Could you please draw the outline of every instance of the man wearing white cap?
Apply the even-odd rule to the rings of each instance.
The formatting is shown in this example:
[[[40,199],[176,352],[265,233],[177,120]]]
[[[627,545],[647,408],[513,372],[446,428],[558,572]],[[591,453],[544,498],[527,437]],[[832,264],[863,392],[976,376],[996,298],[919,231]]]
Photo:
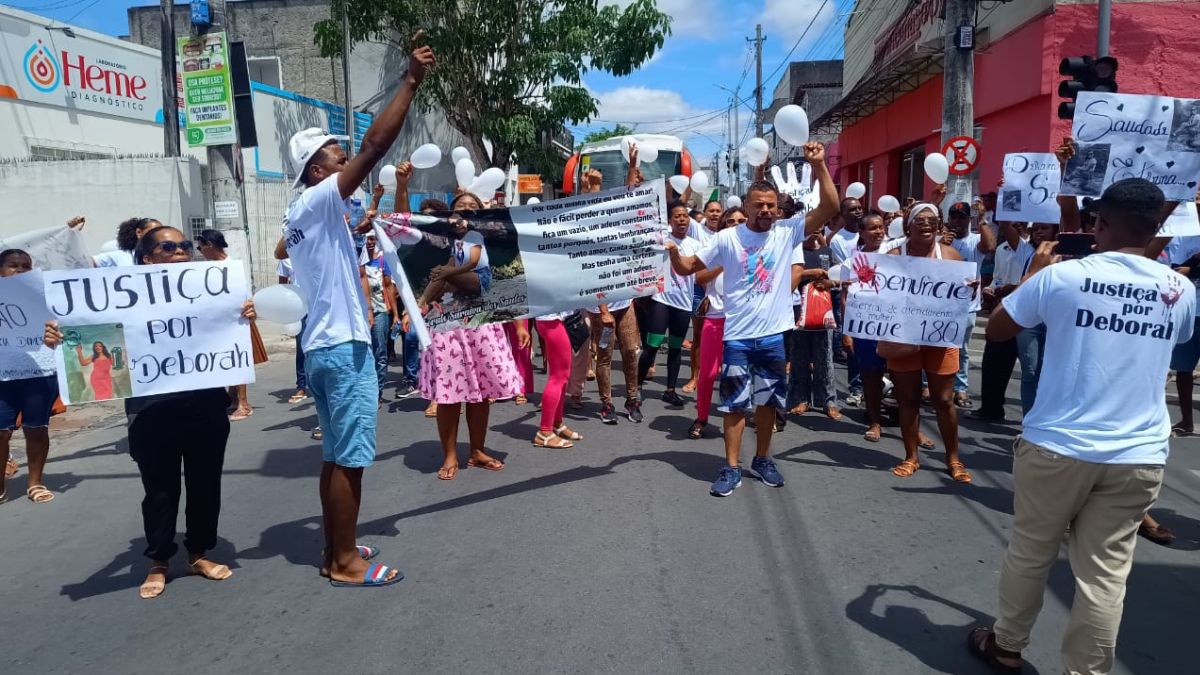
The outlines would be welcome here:
[[[435,60],[431,47],[418,47],[421,33],[415,35],[407,75],[399,91],[363,136],[359,152],[350,160],[336,137],[314,127],[294,134],[288,143],[297,186],[306,188],[288,209],[284,239],[296,283],[308,300],[308,313],[301,338],[309,394],[313,395],[323,436],[323,465],[320,487],[325,535],[323,570],[334,586],[380,586],[396,583],[404,577],[398,570],[366,561],[378,554],[375,548],[357,545],[356,536],[363,469],[374,462],[378,384],[361,290],[358,259],[346,219],[349,198],[374,169],[397,138],[418,87]]]

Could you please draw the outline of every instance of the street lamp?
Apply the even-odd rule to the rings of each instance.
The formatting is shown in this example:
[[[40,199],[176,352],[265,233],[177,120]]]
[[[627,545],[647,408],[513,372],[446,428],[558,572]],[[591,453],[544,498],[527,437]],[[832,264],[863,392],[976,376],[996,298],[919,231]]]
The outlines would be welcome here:
[[[70,38],[75,38],[76,34],[70,26],[45,26],[45,30],[50,31],[60,31],[66,36]]]

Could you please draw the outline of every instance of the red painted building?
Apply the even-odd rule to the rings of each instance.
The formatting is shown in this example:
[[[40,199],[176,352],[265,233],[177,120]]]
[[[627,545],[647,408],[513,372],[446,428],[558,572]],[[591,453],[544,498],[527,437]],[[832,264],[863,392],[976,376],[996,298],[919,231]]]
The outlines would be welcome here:
[[[930,189],[922,169],[924,154],[940,151],[943,86],[940,63],[945,23],[940,17],[944,0],[859,0],[846,30],[844,96],[834,108],[813,122],[813,133],[839,133],[840,184],[860,181],[867,185],[871,204],[881,195],[920,196]],[[1049,152],[1070,130],[1070,122],[1057,119],[1059,64],[1064,57],[1095,54],[1098,4],[1084,0],[1073,2],[1046,0],[1017,0],[1006,3],[979,3],[974,94],[975,134],[983,153],[978,175],[981,193],[992,190],[1000,178],[1003,154],[1011,152]],[[1117,79],[1121,92],[1200,98],[1200,0],[1116,1],[1112,11],[1111,54],[1121,62]]]

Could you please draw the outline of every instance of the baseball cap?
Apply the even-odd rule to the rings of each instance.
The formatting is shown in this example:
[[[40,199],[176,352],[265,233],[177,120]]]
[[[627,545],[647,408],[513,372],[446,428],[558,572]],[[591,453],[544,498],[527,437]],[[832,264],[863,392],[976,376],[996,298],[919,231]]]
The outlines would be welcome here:
[[[320,128],[313,127],[302,130],[292,135],[289,141],[289,148],[292,166],[297,175],[292,188],[299,188],[302,184],[302,178],[309,162],[318,151],[327,145],[346,139],[348,137],[332,135]]]
[[[972,212],[970,204],[961,201],[953,204],[948,210],[948,216],[953,217],[970,217]]]
[[[1085,209],[1091,212],[1098,212],[1102,209],[1113,209],[1128,214],[1140,214],[1157,218],[1164,206],[1165,198],[1161,189],[1151,181],[1141,178],[1128,178],[1113,183],[1105,190],[1100,198],[1092,200],[1090,204],[1086,204]]]

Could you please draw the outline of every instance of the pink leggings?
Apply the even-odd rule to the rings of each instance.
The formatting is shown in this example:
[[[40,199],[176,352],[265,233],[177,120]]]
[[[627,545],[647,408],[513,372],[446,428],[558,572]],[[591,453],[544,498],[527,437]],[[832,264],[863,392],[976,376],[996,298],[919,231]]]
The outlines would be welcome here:
[[[540,430],[543,434],[551,432],[563,422],[564,413],[565,391],[571,372],[573,353],[567,332],[561,320],[536,320],[536,327],[543,339],[543,346],[548,366],[548,377],[543,394]]]
[[[707,318],[703,319],[700,342],[699,365],[699,375],[696,393],[697,413],[697,421],[708,422],[714,383],[723,357],[723,338],[725,318]]]
[[[532,345],[523,348],[519,347],[516,326],[516,322],[526,323],[526,319],[519,319],[512,322],[505,322],[503,325],[515,363],[523,381],[523,387],[522,394],[531,394],[534,390],[534,385],[532,361]]]

